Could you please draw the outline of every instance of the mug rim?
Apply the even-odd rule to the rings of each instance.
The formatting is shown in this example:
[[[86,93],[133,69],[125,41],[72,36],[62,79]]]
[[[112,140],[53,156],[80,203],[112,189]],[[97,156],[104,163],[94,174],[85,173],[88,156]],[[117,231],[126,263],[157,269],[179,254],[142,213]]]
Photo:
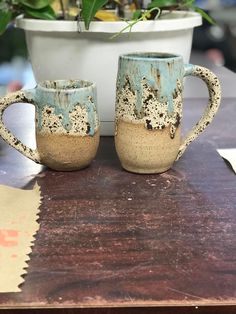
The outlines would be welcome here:
[[[118,57],[121,59],[134,60],[138,61],[142,60],[149,61],[162,61],[179,60],[177,59],[183,60],[183,58],[181,55],[169,53],[167,52],[130,52],[132,53],[122,54]]]
[[[57,79],[55,80],[44,80],[39,82],[36,87],[46,91],[50,91],[53,92],[57,91],[66,92],[70,92],[87,89],[90,88],[96,88],[96,84],[93,82],[87,80],[79,79]],[[47,87],[46,84],[53,84],[51,85],[61,84],[65,83],[65,87],[55,86],[56,87],[51,86]],[[86,86],[79,86],[79,84],[83,84]],[[75,85],[73,88],[73,84],[75,84]]]

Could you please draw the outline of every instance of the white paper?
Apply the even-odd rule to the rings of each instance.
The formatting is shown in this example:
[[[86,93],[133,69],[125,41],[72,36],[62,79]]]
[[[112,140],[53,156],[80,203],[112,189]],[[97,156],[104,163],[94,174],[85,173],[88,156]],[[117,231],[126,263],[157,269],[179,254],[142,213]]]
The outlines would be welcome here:
[[[231,148],[229,149],[217,149],[218,152],[221,156],[222,157],[228,161],[231,165],[236,175],[236,148]]]
[[[0,292],[19,292],[22,290],[18,287],[24,280],[21,276],[27,272],[26,268],[28,267],[27,263],[29,260],[29,254],[31,253],[34,240],[35,240],[34,236],[39,228],[38,218],[41,195],[39,186],[36,184],[33,190],[23,190],[5,186],[0,184]]]

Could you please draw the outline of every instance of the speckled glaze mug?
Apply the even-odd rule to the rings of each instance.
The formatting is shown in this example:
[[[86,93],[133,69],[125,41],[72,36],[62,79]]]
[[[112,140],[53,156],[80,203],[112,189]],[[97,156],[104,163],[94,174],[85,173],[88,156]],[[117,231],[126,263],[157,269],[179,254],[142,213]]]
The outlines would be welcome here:
[[[209,70],[203,67],[189,64],[185,65],[181,56],[159,53],[133,53],[120,56],[117,80],[115,146],[123,168],[131,172],[140,173],[160,173],[166,171],[173,165],[174,161],[179,159],[182,155],[187,147],[211,122],[219,107],[221,98],[221,92],[218,78]],[[209,92],[209,103],[199,122],[193,128],[183,141],[181,139],[181,133],[183,81],[184,77],[189,75],[201,78],[207,85]]]
[[[58,80],[56,81],[45,81],[38,84],[35,89],[16,92],[0,99],[0,135],[7,143],[30,159],[56,170],[65,171],[77,170],[88,166],[95,157],[99,143],[99,123],[96,106],[96,88],[95,84],[87,81],[77,80]],[[36,131],[36,139],[37,149],[33,150],[22,143],[3,125],[2,117],[5,109],[13,103],[29,103],[34,105],[36,113],[35,117]]]

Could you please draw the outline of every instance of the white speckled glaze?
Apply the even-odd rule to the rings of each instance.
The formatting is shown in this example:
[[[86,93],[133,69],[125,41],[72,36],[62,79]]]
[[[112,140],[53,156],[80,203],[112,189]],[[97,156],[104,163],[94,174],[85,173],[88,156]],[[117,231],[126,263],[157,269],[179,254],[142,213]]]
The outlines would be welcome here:
[[[37,87],[32,90],[16,92],[0,99],[0,135],[7,143],[32,160],[38,163],[41,163],[55,170],[69,171],[83,168],[89,165],[95,156],[99,142],[99,122],[96,105],[96,88],[94,84],[86,81],[72,80],[67,81],[59,80],[57,81],[46,81],[39,83]],[[34,104],[36,111],[35,119],[36,125],[36,134],[37,150],[32,150],[20,142],[4,125],[2,121],[2,116],[5,109],[10,105],[14,103],[21,103],[24,102]]]
[[[123,168],[129,171],[139,173],[159,173],[168,170],[176,160],[180,158],[189,144],[210,124],[219,107],[221,98],[221,92],[219,80],[210,70],[199,66],[191,65],[184,65],[182,57],[168,54],[150,53],[135,53],[131,54],[120,56],[117,81],[116,104],[116,119],[115,142],[117,152]],[[207,85],[209,92],[209,103],[203,115],[200,120],[194,127],[184,141],[181,140],[181,126],[183,101],[182,97],[183,91],[183,77],[189,75],[196,76],[202,79]]]

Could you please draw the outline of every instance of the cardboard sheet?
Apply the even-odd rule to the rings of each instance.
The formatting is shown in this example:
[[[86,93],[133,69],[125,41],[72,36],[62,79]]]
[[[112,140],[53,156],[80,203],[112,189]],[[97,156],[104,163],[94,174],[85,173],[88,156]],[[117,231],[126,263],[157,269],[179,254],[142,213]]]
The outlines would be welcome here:
[[[235,148],[232,148],[228,149],[217,149],[218,153],[231,164],[233,171],[234,169],[235,175],[236,173],[236,150]]]
[[[0,185],[0,292],[18,292],[22,290],[18,287],[24,280],[21,275],[26,274],[28,265],[29,258],[28,254],[31,253],[33,243],[35,239],[34,236],[39,228],[39,224],[37,221],[39,212],[40,200],[41,199],[39,186],[36,184],[33,190],[23,190]]]

